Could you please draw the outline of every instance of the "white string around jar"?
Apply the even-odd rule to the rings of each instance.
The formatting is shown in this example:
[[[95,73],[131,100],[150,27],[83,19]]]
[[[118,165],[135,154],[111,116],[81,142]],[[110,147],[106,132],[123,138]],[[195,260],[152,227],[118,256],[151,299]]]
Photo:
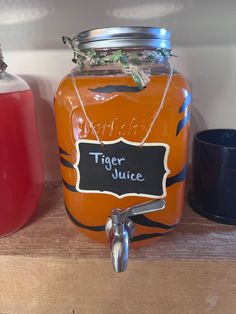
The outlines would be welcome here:
[[[153,116],[153,118],[149,127],[144,137],[140,143],[140,147],[142,147],[145,143],[150,134],[153,127],[162,109],[163,109],[166,97],[170,84],[171,80],[173,76],[173,67],[171,61],[169,62],[170,66],[170,71],[169,75],[164,92],[159,107]],[[102,145],[104,145],[104,144],[100,138],[95,128],[86,111],[83,100],[82,99],[78,88],[76,83],[76,79],[75,76],[72,76],[72,81],[75,92],[80,102],[83,113],[90,127],[93,131],[98,142]]]

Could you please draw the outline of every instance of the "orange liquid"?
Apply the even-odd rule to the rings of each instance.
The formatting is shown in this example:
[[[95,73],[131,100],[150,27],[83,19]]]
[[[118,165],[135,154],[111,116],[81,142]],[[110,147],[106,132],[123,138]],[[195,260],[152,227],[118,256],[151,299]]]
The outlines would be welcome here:
[[[112,195],[96,193],[83,193],[73,190],[77,180],[76,170],[72,167],[76,162],[76,151],[75,142],[79,139],[97,140],[84,115],[79,101],[73,86],[71,77],[67,76],[61,83],[58,89],[55,100],[55,110],[61,161],[61,172],[65,184],[64,189],[65,203],[70,216],[80,227],[81,231],[91,238],[102,243],[107,243],[107,238],[104,229],[107,219],[111,214],[112,209],[116,208],[125,209],[134,205],[152,200],[152,198],[136,196],[128,196],[120,199]],[[168,75],[153,75],[147,87],[141,91],[135,92],[112,92],[108,93],[96,92],[95,89],[109,85],[123,85],[136,87],[131,76],[101,76],[97,77],[85,76],[77,77],[76,82],[88,116],[92,122],[99,136],[102,141],[111,141],[121,137],[134,142],[141,142],[149,128],[155,113],[159,107],[168,78]],[[188,85],[179,73],[173,75],[163,108],[158,117],[148,137],[146,142],[166,143],[171,147],[167,163],[171,172],[167,179],[167,195],[165,199],[167,204],[164,210],[151,213],[137,219],[135,237],[134,246],[145,245],[153,239],[158,238],[172,230],[179,221],[182,213],[185,183],[184,178],[184,171],[187,161],[187,145],[189,133],[189,123],[187,118],[189,107],[181,112],[179,110],[189,92]],[[183,119],[187,119],[179,131],[178,126]]]

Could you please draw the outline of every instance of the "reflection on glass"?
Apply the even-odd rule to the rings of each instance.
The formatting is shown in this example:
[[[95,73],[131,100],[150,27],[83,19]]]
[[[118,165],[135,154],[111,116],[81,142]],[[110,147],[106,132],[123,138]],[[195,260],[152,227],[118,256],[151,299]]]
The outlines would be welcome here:
[[[123,7],[115,9],[109,10],[107,11],[107,15],[118,18],[122,19],[138,19],[142,20],[151,19],[159,17],[162,17],[174,14],[179,12],[184,8],[184,4],[182,2],[178,1],[164,1],[166,2],[153,3],[138,5],[127,7]]]
[[[35,1],[37,0],[29,1],[23,0],[19,1],[15,0],[11,1],[12,0],[2,1],[0,0],[0,4],[1,8],[0,13],[0,25],[8,25],[21,23],[25,23],[41,19],[45,17],[54,12],[54,8],[46,1]]]

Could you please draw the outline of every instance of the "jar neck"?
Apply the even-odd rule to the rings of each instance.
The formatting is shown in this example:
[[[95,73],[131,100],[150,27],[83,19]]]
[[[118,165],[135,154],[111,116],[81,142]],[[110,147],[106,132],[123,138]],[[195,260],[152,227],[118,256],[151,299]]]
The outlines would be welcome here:
[[[163,48],[149,49],[142,48],[108,49],[91,49],[81,50],[73,47],[74,57],[72,61],[82,67],[85,66],[90,67],[103,66],[109,64],[119,64],[125,66],[132,64],[138,66],[138,65],[155,63],[166,62],[171,55],[171,50]]]
[[[167,49],[160,48],[154,49],[146,49],[142,48],[138,49],[134,48],[130,49],[126,49],[122,49],[90,50],[92,49],[86,50],[73,49],[74,55],[73,62],[75,62],[82,71],[87,71],[92,70],[96,72],[101,70],[106,71],[112,70],[113,71],[121,71],[124,73],[132,76],[137,86],[141,89],[145,87],[150,80],[149,78],[151,74],[152,69],[156,69],[160,68],[168,70],[169,66],[168,59],[171,55],[171,51]]]

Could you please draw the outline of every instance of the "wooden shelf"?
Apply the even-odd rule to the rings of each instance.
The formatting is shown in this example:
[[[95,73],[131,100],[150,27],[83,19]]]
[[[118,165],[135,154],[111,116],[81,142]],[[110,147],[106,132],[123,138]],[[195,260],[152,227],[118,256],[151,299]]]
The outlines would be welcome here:
[[[70,221],[64,209],[62,190],[61,184],[48,184],[42,197],[40,213],[38,217],[26,227],[10,236],[0,239],[0,255],[16,255],[42,257],[80,258],[89,259],[94,258],[109,259],[109,252],[107,247],[96,243],[88,239],[79,232],[77,227]],[[182,220],[175,230],[167,236],[149,246],[138,249],[132,249],[130,256],[130,260],[195,260],[211,260],[216,261],[227,260],[232,261],[236,260],[236,227],[217,223],[208,220],[196,214],[187,205]]]
[[[143,248],[131,250],[129,264],[127,272],[120,274],[115,274],[112,269],[108,248],[93,242],[79,233],[77,227],[72,224],[65,213],[61,185],[49,183],[46,187],[42,198],[39,215],[26,227],[11,236],[0,239],[0,313],[17,314],[37,313],[62,314],[107,313],[156,313],[160,314],[183,313],[198,313],[230,314],[234,313],[236,305],[235,295],[236,291],[236,227],[215,223],[195,214],[187,205],[181,222],[172,233],[151,245]]]

